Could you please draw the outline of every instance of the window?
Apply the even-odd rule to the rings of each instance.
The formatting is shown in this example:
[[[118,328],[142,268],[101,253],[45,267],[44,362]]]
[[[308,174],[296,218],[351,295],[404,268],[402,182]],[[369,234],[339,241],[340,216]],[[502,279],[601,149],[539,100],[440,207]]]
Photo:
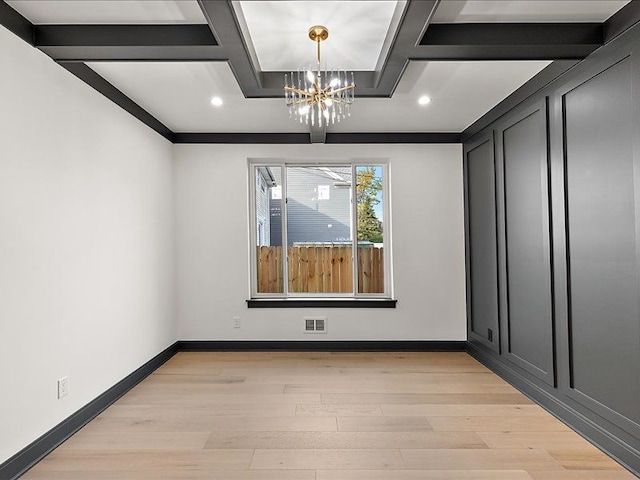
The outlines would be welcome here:
[[[255,227],[251,234],[252,297],[282,298],[287,297],[373,297],[390,298],[387,167],[384,162],[358,163],[309,165],[281,163],[251,164],[251,213]]]

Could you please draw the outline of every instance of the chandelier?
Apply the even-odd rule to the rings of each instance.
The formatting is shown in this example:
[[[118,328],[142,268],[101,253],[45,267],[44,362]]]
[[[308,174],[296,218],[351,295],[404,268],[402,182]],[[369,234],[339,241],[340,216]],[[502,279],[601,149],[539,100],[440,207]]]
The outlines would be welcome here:
[[[338,122],[350,114],[350,107],[353,102],[355,86],[353,72],[351,72],[349,81],[347,72],[335,69],[331,70],[321,70],[320,55],[320,43],[328,38],[328,29],[323,26],[313,26],[309,31],[309,38],[317,44],[317,63],[316,68],[300,69],[285,75],[285,84],[284,88],[286,104],[289,108],[290,117],[305,123],[320,127]]]

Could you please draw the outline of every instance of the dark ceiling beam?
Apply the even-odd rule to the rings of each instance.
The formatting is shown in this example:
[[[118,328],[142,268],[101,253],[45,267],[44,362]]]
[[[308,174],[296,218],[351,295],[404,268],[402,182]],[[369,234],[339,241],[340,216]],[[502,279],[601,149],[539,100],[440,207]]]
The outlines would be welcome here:
[[[240,133],[236,132],[232,133],[182,133],[176,132],[174,135],[174,143],[177,144],[310,144],[310,137],[309,133],[282,133],[278,132],[274,133]]]
[[[132,61],[167,61],[226,60],[225,56],[207,25],[201,24],[190,25],[35,25],[35,46],[57,61],[111,61],[115,60]]]
[[[399,143],[406,144],[454,144],[461,143],[461,134],[456,132],[368,132],[364,133],[326,133],[326,144],[395,144]]]
[[[263,89],[266,92],[273,93],[272,97],[279,97],[283,96],[284,76],[291,73],[290,71],[272,71],[268,72],[261,72],[260,78]],[[371,71],[354,71],[354,82],[356,85],[358,92],[358,97],[368,96],[362,94],[361,90],[368,89],[373,90],[375,85],[375,72]],[[262,97],[269,96],[263,93]]]
[[[32,45],[34,45],[34,28],[33,24],[11,7],[3,0],[0,0],[0,24],[5,27],[23,40]]]
[[[417,47],[410,55],[412,59],[431,60],[541,60],[582,59],[604,44],[603,24],[596,23],[469,23],[467,24],[433,24],[429,26]]]
[[[251,58],[249,46],[245,42],[239,23],[230,0],[223,1],[217,0],[197,0],[213,34],[223,49],[233,73],[245,97],[252,98],[275,96],[275,92],[262,88],[259,65]],[[282,95],[282,84],[278,89],[278,95]]]
[[[633,0],[605,21],[604,26],[604,40],[606,44],[640,21],[640,1],[636,0]]]
[[[172,131],[118,89],[89,67],[83,63],[73,62],[58,62],[61,66],[129,113],[167,139],[172,142],[174,135]]]
[[[456,144],[461,143],[461,134],[454,132],[399,132],[333,133],[326,132],[326,144],[332,144]],[[222,132],[216,133],[181,133],[174,133],[174,144],[308,144],[313,143],[308,133],[252,133],[248,132],[238,133],[226,133]]]
[[[174,46],[219,45],[207,25],[202,24],[172,25],[156,24],[128,25],[76,25],[36,25],[36,46],[118,46],[122,47],[143,46]]]
[[[381,71],[375,72],[376,76],[373,89],[366,87],[357,89],[357,96],[391,97],[397,86],[417,44],[428,29],[432,18],[441,0],[412,0],[407,3],[391,46],[388,52],[387,58],[383,60]]]
[[[546,60],[582,60],[601,45],[573,45],[567,46],[555,45],[551,46],[535,45],[526,46],[508,45],[439,45],[435,46],[431,45],[416,47],[410,56],[410,60],[421,61],[505,61]]]

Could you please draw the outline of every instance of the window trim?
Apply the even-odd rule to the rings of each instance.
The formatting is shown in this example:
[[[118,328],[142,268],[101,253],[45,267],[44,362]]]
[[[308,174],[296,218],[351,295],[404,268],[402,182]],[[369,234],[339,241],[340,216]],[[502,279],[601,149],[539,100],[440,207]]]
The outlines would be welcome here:
[[[285,306],[303,305],[319,302],[326,306],[330,300],[338,306],[342,305],[351,307],[358,306],[369,308],[377,306],[388,308],[389,303],[383,300],[391,301],[395,307],[393,297],[391,233],[391,190],[388,158],[307,160],[301,159],[292,160],[267,158],[248,158],[249,193],[248,198],[249,227],[249,254],[250,296],[248,302],[249,308],[256,308],[256,301],[263,301],[274,307],[287,302]],[[260,167],[276,167],[280,168],[281,188],[281,236],[283,245],[288,245],[287,232],[287,192],[286,167],[314,167],[312,166],[333,167],[350,167],[353,179],[355,183],[357,167],[374,166],[382,168],[383,193],[382,204],[383,208],[384,238],[383,266],[384,270],[384,293],[358,293],[357,274],[358,270],[357,251],[357,206],[355,189],[352,185],[351,221],[352,252],[356,252],[352,257],[353,293],[288,292],[288,272],[287,263],[283,261],[283,293],[258,293],[257,282],[257,258],[256,254],[257,238],[255,223],[257,219],[256,204],[256,175]]]

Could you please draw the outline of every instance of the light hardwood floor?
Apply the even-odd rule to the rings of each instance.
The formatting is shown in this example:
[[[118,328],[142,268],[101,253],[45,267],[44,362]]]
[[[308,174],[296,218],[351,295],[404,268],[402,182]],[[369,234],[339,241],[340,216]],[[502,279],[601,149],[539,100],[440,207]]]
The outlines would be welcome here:
[[[326,480],[629,480],[637,478],[465,353],[179,353],[28,472],[23,479],[72,480],[135,479]]]

